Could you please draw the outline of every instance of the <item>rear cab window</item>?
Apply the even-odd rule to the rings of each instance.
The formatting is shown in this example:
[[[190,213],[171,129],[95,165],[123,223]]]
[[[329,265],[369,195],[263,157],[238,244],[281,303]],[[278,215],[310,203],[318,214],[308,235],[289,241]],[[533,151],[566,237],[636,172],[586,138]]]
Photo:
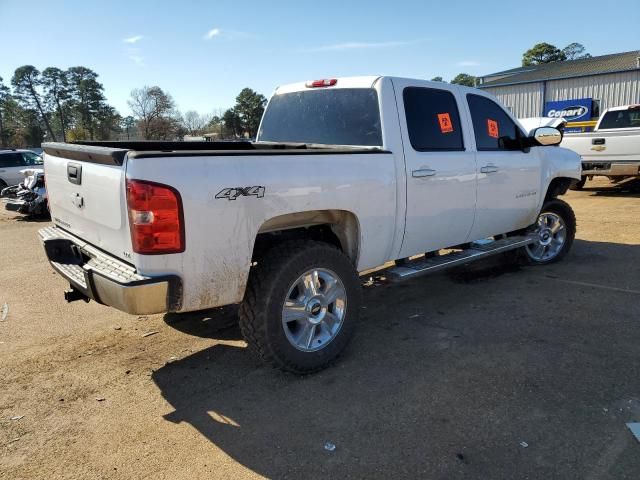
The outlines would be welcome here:
[[[520,129],[504,110],[497,103],[486,97],[474,94],[467,94],[467,100],[472,120],[477,150],[482,151],[517,150],[521,149],[520,140],[524,135]]]
[[[374,146],[381,147],[383,143],[378,96],[374,88],[326,88],[277,94],[272,97],[265,112],[258,135],[257,141],[288,143],[307,143],[354,146]]]
[[[607,112],[602,119],[598,128],[598,130],[613,129],[640,128],[640,107],[632,109],[611,111]]]
[[[409,138],[414,150],[423,152],[428,151],[464,151],[464,146],[459,111],[454,95],[450,91],[424,87],[406,87],[403,92],[403,100]]]

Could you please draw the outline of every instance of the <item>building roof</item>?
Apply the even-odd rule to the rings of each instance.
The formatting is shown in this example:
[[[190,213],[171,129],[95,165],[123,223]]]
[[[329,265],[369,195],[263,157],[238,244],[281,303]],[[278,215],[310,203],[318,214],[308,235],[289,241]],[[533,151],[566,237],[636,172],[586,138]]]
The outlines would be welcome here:
[[[589,58],[565,61],[561,61],[544,64],[516,68],[483,76],[477,88],[483,88],[496,86],[538,82],[546,80],[567,78],[634,70],[640,69],[640,50],[599,56]],[[494,80],[485,80],[493,77],[500,77]]]

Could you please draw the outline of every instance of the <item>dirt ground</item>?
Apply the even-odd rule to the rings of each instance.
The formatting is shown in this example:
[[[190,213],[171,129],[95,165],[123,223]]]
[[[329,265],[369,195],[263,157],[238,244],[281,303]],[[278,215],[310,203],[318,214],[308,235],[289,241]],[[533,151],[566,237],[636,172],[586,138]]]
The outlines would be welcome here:
[[[64,303],[65,282],[48,267],[35,233],[44,223],[26,221],[3,211],[0,215],[0,307],[6,302],[9,308],[6,320],[0,322],[0,478],[22,479],[91,478],[155,479],[240,478],[323,478],[640,479],[640,447],[624,424],[640,417],[640,182],[617,186],[599,181],[566,196],[579,218],[577,239],[567,259],[553,266],[517,268],[495,259],[470,270],[428,277],[392,287],[381,281],[367,282],[358,334],[336,365],[314,376],[296,377],[263,367],[249,355],[234,320],[233,308],[187,315],[130,316],[93,303]],[[324,448],[328,441],[336,446],[333,452]]]

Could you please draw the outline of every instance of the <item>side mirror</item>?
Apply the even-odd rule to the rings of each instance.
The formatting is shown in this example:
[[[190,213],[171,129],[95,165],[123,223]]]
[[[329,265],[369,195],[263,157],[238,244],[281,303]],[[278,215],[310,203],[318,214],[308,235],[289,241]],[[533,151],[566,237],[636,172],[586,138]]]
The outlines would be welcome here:
[[[563,137],[561,132],[557,129],[552,127],[540,127],[535,129],[533,133],[533,137],[538,145],[546,146],[553,145],[557,145],[561,143]]]

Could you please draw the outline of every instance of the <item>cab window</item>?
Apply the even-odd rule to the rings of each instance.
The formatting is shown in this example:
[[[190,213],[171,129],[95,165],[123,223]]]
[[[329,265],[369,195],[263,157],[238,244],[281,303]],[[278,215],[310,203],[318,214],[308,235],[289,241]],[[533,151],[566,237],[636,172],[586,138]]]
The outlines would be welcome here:
[[[605,114],[598,128],[599,130],[610,129],[615,129],[636,128],[640,127],[640,109],[636,108],[634,109],[620,110],[610,111]]]
[[[524,136],[517,125],[497,103],[483,96],[472,94],[467,94],[467,98],[473,125],[477,149],[479,151],[512,150],[517,150],[521,148],[520,143],[520,138]]]
[[[403,97],[408,133],[412,147],[417,151],[464,151],[462,132],[457,104],[454,96],[448,91],[430,88],[414,87],[406,87],[403,92]]]
[[[21,154],[19,153],[9,153],[7,154],[0,154],[0,167],[3,168],[18,167],[25,166],[25,163]]]
[[[22,155],[26,166],[27,165],[42,165],[43,163],[42,158],[38,155],[32,152],[23,152]]]

